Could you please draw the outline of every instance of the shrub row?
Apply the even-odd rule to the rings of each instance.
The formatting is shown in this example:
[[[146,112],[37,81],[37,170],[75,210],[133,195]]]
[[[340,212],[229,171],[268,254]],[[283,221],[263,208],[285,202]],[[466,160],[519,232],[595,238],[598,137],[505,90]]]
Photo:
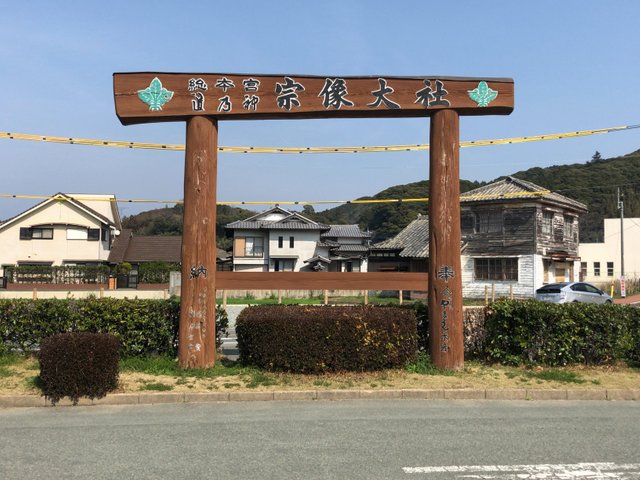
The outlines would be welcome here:
[[[393,307],[357,306],[326,307],[306,306],[260,305],[245,308],[235,321],[241,362],[266,369],[309,373],[329,371],[356,371],[375,370],[402,366],[415,357],[417,350],[416,315],[412,309]]]
[[[180,265],[176,263],[156,262],[146,262],[141,264],[140,264],[138,272],[139,277],[138,279],[139,283],[169,283],[170,271],[180,271]]]
[[[68,396],[75,405],[82,396],[92,399],[104,397],[107,393],[116,389],[118,383],[119,341],[114,335],[83,332],[76,332],[53,335],[44,339],[39,353],[40,371],[40,377],[43,393],[54,405],[63,397]]]
[[[44,338],[59,333],[81,331],[112,334],[118,338],[120,343],[120,355],[131,356],[164,354],[173,356],[177,354],[180,299],[158,300],[97,298],[91,297],[86,299],[0,299],[0,352],[26,352],[38,350]],[[220,347],[222,336],[227,333],[228,321],[226,312],[219,306],[216,310],[216,345]]]
[[[570,304],[552,304],[530,300],[526,301],[504,300],[488,306],[486,317],[486,342],[485,351],[488,359],[506,364],[550,365],[555,366],[572,363],[597,364],[609,364],[622,359],[636,363],[640,362],[640,309],[619,305],[601,305],[574,303]]]

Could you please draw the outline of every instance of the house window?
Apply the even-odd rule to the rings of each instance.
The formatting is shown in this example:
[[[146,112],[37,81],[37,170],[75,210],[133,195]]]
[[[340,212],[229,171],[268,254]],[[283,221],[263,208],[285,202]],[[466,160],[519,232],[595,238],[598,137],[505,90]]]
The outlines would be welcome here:
[[[278,239],[278,248],[283,248],[283,236],[279,236]]]
[[[486,212],[479,212],[475,214],[475,233],[493,233],[502,232],[503,223],[502,212],[500,211],[488,211]]]
[[[240,257],[263,257],[263,237],[236,237],[234,240],[234,255]]]
[[[600,262],[594,262],[593,266],[594,268],[594,276],[600,276]]]
[[[564,239],[567,240],[573,240],[574,238],[574,218],[569,216],[564,216]]]
[[[98,228],[89,228],[88,231],[88,238],[86,238],[90,241],[99,241],[100,239],[100,229]]]
[[[53,228],[33,228],[20,228],[20,240],[41,239],[53,239]]]
[[[554,213],[552,212],[543,212],[542,230],[542,234],[550,235],[552,234]]]
[[[245,237],[245,256],[250,257],[263,257],[263,237]]]
[[[614,262],[607,262],[607,276],[612,277],[613,277],[614,273]]]
[[[293,271],[294,261],[291,259],[275,259],[274,262],[274,271],[278,272],[279,271],[285,272],[286,271]]]
[[[476,258],[474,261],[474,272],[476,280],[518,281],[518,258]]]
[[[291,236],[289,238],[289,248],[294,248],[294,238],[295,237]]]
[[[581,262],[580,271],[580,280],[584,280],[586,278],[587,274],[587,262]]]

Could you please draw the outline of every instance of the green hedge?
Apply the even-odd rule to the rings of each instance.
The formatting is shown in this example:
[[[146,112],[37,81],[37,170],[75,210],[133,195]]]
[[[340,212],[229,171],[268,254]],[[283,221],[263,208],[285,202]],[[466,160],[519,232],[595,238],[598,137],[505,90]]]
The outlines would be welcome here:
[[[177,354],[180,299],[158,300],[97,298],[91,297],[86,299],[0,299],[0,352],[30,352],[38,349],[43,339],[54,334],[75,331],[82,331],[114,334],[120,341],[121,356],[160,355],[174,356]],[[219,307],[216,311],[216,346],[221,346],[222,336],[227,333],[228,321],[226,311]]]
[[[170,271],[180,271],[180,265],[176,263],[156,262],[148,262],[139,264],[138,276],[139,274],[138,283],[169,283]]]
[[[366,306],[349,307],[345,306],[337,307],[266,305],[246,307],[236,319],[236,330],[241,363],[266,369],[308,373],[328,371],[356,371],[375,370],[402,366],[415,357],[417,350],[417,340],[416,319],[414,311],[406,308]]]
[[[640,309],[619,305],[600,305],[576,303],[568,304],[552,304],[530,300],[526,301],[504,300],[488,306],[486,316],[486,355],[490,360],[508,364],[547,365],[556,366],[574,363],[595,364],[610,364],[622,359],[637,363],[640,359]]]

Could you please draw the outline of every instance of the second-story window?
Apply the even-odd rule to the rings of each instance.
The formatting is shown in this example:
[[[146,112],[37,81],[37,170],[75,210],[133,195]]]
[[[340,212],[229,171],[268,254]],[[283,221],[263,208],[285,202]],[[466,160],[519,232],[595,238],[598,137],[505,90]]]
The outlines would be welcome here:
[[[53,239],[53,228],[47,228],[34,227],[30,228],[20,228],[20,240],[43,239]]]
[[[488,211],[486,212],[477,212],[475,215],[475,227],[474,229],[475,233],[497,233],[502,232],[503,222],[502,211]]]
[[[572,241],[574,238],[574,218],[569,216],[564,216],[564,239],[567,240]]]
[[[289,248],[294,248],[294,238],[295,237],[291,236],[289,238]]]
[[[554,213],[552,212],[543,212],[542,227],[542,234],[551,235],[553,230],[553,223]]]
[[[246,237],[245,242],[245,256],[250,256],[259,257],[263,256],[263,237]]]
[[[283,248],[284,237],[283,236],[279,236],[278,239],[278,248]]]
[[[263,244],[264,242],[262,237],[236,237],[234,241],[234,255],[240,257],[262,257],[264,252]]]

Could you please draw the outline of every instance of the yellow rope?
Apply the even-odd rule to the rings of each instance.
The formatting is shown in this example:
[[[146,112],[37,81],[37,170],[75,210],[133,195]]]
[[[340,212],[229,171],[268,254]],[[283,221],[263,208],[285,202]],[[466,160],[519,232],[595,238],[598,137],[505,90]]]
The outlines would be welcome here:
[[[219,205],[309,205],[332,204],[368,204],[428,202],[428,197],[421,198],[383,199],[328,200],[308,201],[220,201],[216,203]],[[103,198],[76,196],[54,197],[43,195],[25,195],[0,193],[0,198],[31,199],[48,199],[53,198],[60,201],[72,200],[81,201],[105,201],[115,203],[153,203],[176,204],[182,204],[183,200],[138,199],[121,199],[102,197]],[[520,192],[500,194],[500,198],[537,196],[552,193],[549,189],[532,192]],[[492,198],[496,196],[495,194],[485,195],[475,195],[471,196],[462,194],[460,198],[465,200],[474,199]]]
[[[405,145],[346,147],[252,147],[232,146],[219,146],[217,151],[227,153],[293,154],[363,153],[411,151],[422,151],[430,149],[428,144],[407,144]],[[105,147],[183,151],[185,147],[181,144],[165,144],[119,141],[74,138],[36,135],[7,132],[0,132],[0,138],[18,140],[23,140]],[[594,135],[639,128],[640,124],[599,129],[552,134],[488,140],[465,141],[460,143],[460,148],[523,143]]]

